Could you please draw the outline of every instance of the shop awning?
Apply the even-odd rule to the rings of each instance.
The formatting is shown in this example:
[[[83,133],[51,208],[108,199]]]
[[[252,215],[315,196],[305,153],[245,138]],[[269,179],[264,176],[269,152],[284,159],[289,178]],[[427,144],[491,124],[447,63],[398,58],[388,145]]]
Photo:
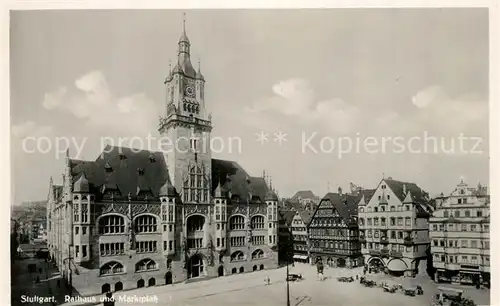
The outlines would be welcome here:
[[[295,259],[307,260],[308,258],[308,256],[304,255],[296,254],[292,257]]]
[[[396,272],[406,271],[407,269],[407,265],[400,259],[393,259],[388,263],[387,268],[391,271],[398,271]]]

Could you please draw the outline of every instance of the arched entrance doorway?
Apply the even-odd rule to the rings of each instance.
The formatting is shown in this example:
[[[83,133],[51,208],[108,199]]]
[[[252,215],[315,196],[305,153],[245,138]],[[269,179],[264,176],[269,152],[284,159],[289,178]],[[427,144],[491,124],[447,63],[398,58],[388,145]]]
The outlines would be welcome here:
[[[137,288],[141,288],[145,286],[145,281],[143,279],[139,279],[137,282]]]
[[[124,290],[123,289],[123,283],[121,282],[117,282],[115,285],[115,292],[118,291]]]
[[[218,269],[218,276],[224,276],[224,270],[223,266],[220,266]]]
[[[254,265],[253,267],[253,271],[257,271],[257,265]]]
[[[156,284],[155,278],[150,278],[148,281],[148,287],[155,286]]]
[[[263,270],[264,269],[264,265],[262,263],[260,266],[260,270]]]
[[[244,273],[244,267],[240,267],[239,271],[240,273]]]
[[[237,268],[232,268],[232,274],[236,274],[237,272]]]
[[[189,260],[188,265],[188,278],[194,278],[203,275],[204,269],[202,256],[198,254],[194,254]]]
[[[383,259],[381,259],[377,257],[372,257],[368,263],[369,273],[373,272],[375,273],[384,271],[385,266],[382,260]]]
[[[111,287],[110,284],[106,283],[102,285],[101,289],[101,293],[106,293],[110,291],[111,291]]]
[[[338,258],[337,261],[337,267],[345,267],[346,265],[346,260],[343,258]]]
[[[172,274],[170,271],[166,273],[165,276],[165,283],[166,285],[171,284],[172,284]]]

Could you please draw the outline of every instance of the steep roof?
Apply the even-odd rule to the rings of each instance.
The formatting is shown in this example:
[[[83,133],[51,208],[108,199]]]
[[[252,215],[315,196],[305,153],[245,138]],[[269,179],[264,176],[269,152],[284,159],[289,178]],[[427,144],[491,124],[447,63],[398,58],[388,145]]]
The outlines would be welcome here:
[[[299,213],[303,223],[307,226],[310,222],[312,218],[313,214],[311,212],[304,210],[297,212]]]
[[[351,222],[353,217],[357,216],[358,212],[358,204],[365,192],[363,191],[356,194],[348,194],[328,193],[323,197],[320,203],[316,209],[312,217],[313,218],[316,213],[321,207],[321,202],[328,200],[330,200],[331,203],[346,223]],[[373,191],[367,189],[366,194],[373,195]]]
[[[419,186],[414,183],[400,181],[389,179],[383,179],[389,187],[400,200],[402,203],[406,197],[405,190],[406,188],[406,192],[411,192],[412,197],[415,202],[420,203],[426,203],[429,201],[428,197],[429,197],[428,193],[422,190]]]
[[[302,190],[304,191],[299,191],[291,198],[293,199],[304,198],[312,198],[310,199],[317,198],[311,190]]]
[[[95,193],[101,192],[105,189],[118,189],[122,196],[126,196],[130,193],[133,197],[138,194],[138,190],[151,192],[154,198],[161,193],[173,193],[172,187],[164,154],[160,152],[144,150],[139,150],[123,147],[107,146],[95,161],[70,160],[71,173],[75,181],[79,180],[83,172],[88,181],[90,192]],[[251,177],[237,162],[218,159],[212,159],[212,194],[220,183],[223,189],[239,197],[241,201],[249,201],[258,197],[262,203],[266,195],[270,189],[262,177]]]
[[[284,223],[288,226],[292,226],[291,225],[293,221],[293,217],[295,216],[296,212],[294,211],[280,211],[279,214]]]

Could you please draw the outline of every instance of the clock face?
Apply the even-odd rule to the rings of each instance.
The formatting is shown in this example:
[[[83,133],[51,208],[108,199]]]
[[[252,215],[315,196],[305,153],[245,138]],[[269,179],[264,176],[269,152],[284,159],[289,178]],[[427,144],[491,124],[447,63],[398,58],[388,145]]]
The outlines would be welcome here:
[[[195,93],[194,87],[190,86],[187,86],[185,89],[185,91],[186,95],[190,97],[194,97]]]

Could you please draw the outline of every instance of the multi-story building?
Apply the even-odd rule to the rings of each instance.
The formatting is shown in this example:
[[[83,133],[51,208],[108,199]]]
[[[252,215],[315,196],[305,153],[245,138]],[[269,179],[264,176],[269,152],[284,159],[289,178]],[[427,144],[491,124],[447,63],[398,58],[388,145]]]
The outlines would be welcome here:
[[[452,192],[447,196],[442,195],[436,198],[436,209],[429,221],[430,225],[431,250],[436,281],[450,281],[456,283],[477,283],[483,281],[490,282],[490,235],[489,231],[490,213],[490,198],[486,188],[480,185],[476,188],[471,188],[462,180]]]
[[[385,271],[395,275],[413,275],[419,271],[419,264],[423,270],[426,262],[427,250],[430,244],[428,226],[428,220],[432,211],[429,202],[428,194],[415,184],[406,182],[398,181],[389,178],[381,180],[371,197],[362,197],[358,203],[360,240],[365,261],[370,269],[376,269]]]
[[[210,150],[211,116],[207,113],[204,93],[206,81],[200,70],[193,69],[190,59],[190,42],[184,30],[178,42],[178,61],[164,82],[167,92],[164,118],[160,119],[159,131],[162,137],[177,146],[161,152],[107,146],[95,160],[75,160],[66,155],[62,186],[56,186],[51,182],[48,209],[48,246],[63,275],[80,294],[91,294],[97,291],[119,290],[166,284],[198,277],[213,277],[277,267],[278,197],[262,177],[252,177],[236,162],[213,159]]]
[[[363,259],[359,239],[357,216],[358,213],[357,208],[360,198],[366,194],[370,194],[371,190],[365,190],[361,191],[356,194],[345,194],[340,187],[339,192],[326,194],[319,204],[311,219],[308,230],[310,246],[310,263],[314,263],[320,260],[325,264],[334,267],[355,267],[363,265]]]
[[[308,211],[304,209],[300,211],[295,211],[292,221],[290,225],[293,242],[293,261],[308,263],[309,261],[309,247],[310,249],[308,230],[307,226],[311,220],[312,214]]]
[[[295,215],[295,211],[285,210],[280,210],[278,213],[278,255],[280,264],[288,264],[293,262],[294,243],[293,239],[292,230],[292,222]]]

